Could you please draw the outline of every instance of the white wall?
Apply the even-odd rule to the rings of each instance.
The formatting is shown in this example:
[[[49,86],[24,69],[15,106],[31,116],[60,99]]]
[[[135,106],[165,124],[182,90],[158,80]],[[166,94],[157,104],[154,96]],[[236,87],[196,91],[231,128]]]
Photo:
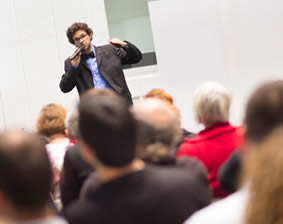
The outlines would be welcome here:
[[[69,109],[79,97],[75,90],[69,94],[61,93],[59,87],[60,78],[63,73],[63,60],[74,52],[74,47],[68,43],[65,33],[68,26],[75,21],[84,21],[94,28],[94,39],[97,44],[104,43],[109,38],[103,0],[86,0],[78,2],[77,0],[2,0],[0,10],[1,32],[0,38],[2,45],[0,60],[1,73],[0,78],[3,105],[0,104],[0,112],[4,111],[7,127],[22,127],[31,129],[41,107],[46,104],[51,102],[63,104]]]
[[[194,131],[199,129],[194,120],[192,109],[192,94],[201,82],[210,80],[219,81],[232,91],[234,98],[231,116],[232,122],[237,124],[241,122],[246,98],[257,84],[263,80],[274,78],[281,78],[283,71],[283,1],[279,0],[162,0],[150,0],[149,7],[155,47],[158,63],[158,68],[140,68],[136,70],[126,70],[130,88],[134,96],[142,95],[152,87],[166,88],[175,98],[177,105],[180,106],[183,117],[183,126]],[[99,45],[106,42],[109,37],[103,0],[83,0],[79,2],[75,0],[2,0],[0,10],[1,32],[0,39],[1,43],[0,68],[0,96],[3,103],[0,103],[0,130],[6,123],[6,127],[17,126],[28,128],[32,127],[40,109],[44,105],[51,102],[60,103],[69,108],[79,98],[75,90],[68,94],[61,93],[58,86],[63,70],[63,60],[74,51],[74,47],[68,43],[65,34],[67,28],[73,21],[86,21],[94,30],[94,42]]]
[[[202,128],[195,123],[192,108],[192,96],[193,92],[201,82],[211,80],[220,82],[232,91],[233,101],[231,116],[231,121],[236,124],[241,124],[246,100],[251,91],[263,80],[282,77],[283,69],[283,1],[277,0],[200,0],[196,1],[190,0],[156,0],[149,2],[150,15],[152,22],[155,45],[161,78],[164,87],[174,96],[183,116],[183,125],[189,129],[194,131]]]

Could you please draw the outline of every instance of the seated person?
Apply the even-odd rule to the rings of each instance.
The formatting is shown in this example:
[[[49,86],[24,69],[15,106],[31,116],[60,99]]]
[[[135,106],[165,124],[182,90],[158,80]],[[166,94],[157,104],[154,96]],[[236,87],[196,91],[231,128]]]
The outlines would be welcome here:
[[[168,103],[174,109],[177,114],[180,124],[181,122],[181,116],[180,111],[174,103],[173,97],[167,92],[165,90],[159,89],[152,89],[143,97],[146,98],[157,98]],[[188,138],[193,138],[195,135],[195,133],[193,133],[183,128],[181,129],[182,133],[182,137],[178,143],[178,146],[183,142],[185,137]]]
[[[240,174],[242,166],[242,153],[243,153],[241,149],[236,149],[232,154],[225,162],[220,168],[218,174],[220,186],[227,192],[229,193],[233,193],[238,189],[239,185]]]
[[[283,113],[283,80],[275,80],[264,84],[257,88],[248,100],[244,118],[245,128],[244,142],[242,150],[241,159],[243,164],[244,170],[241,180],[241,188],[236,192],[223,199],[218,201],[195,213],[192,217],[187,220],[186,224],[194,224],[227,223],[231,224],[246,223],[250,224],[275,223],[282,223],[282,208],[281,204],[282,184],[281,180],[282,172],[282,137],[283,133],[282,129],[283,119],[282,115]]]
[[[60,185],[61,199],[63,207],[68,205],[73,201],[78,199],[81,188],[83,184],[93,170],[93,167],[89,164],[81,157],[79,149],[79,144],[77,141],[79,137],[78,128],[78,114],[77,107],[70,112],[65,121],[65,124],[67,128],[68,137],[75,143],[68,146],[64,159],[63,167],[61,173],[60,181]],[[96,89],[92,91],[97,91]]]
[[[187,172],[196,174],[203,180],[203,184],[208,184],[207,171],[205,167],[197,160],[193,158],[183,157],[179,159],[176,159],[175,150],[178,143],[181,137],[181,130],[178,116],[169,104],[156,98],[146,98],[141,101],[132,107],[132,111],[137,122],[137,156],[146,162],[152,164],[172,167],[187,168]]]
[[[83,156],[96,170],[97,176],[101,182],[99,186],[89,189],[86,193],[86,197],[67,207],[64,211],[65,216],[71,224],[82,223],[86,224],[91,223],[119,223],[128,224],[160,223],[164,224],[175,223],[181,223],[189,216],[197,210],[207,205],[210,201],[210,192],[208,186],[203,186],[195,175],[188,175],[185,171],[178,169],[156,167],[146,165],[143,161],[135,157],[136,153],[136,122],[132,114],[129,110],[127,102],[119,96],[95,96],[90,94],[82,97],[79,106],[79,123],[81,151]]]
[[[45,143],[39,136],[21,131],[8,131],[0,134],[0,217],[1,221],[3,219],[3,223],[27,223],[42,224],[46,223],[51,224],[67,224],[67,222],[61,218],[55,216],[56,212],[49,206],[49,194],[52,181],[52,170],[45,147]]]
[[[204,125],[205,129],[201,131],[192,139],[186,138],[183,144],[181,145],[177,154],[178,157],[185,156],[197,158],[204,164],[208,171],[209,175],[209,180],[213,193],[213,197],[223,197],[228,194],[222,190],[219,183],[217,174],[219,168],[223,163],[230,156],[233,151],[241,145],[242,141],[242,134],[240,128],[233,126],[229,123],[229,113],[231,97],[227,90],[221,85],[217,83],[210,82],[202,85],[196,90],[194,97],[194,109],[196,116],[198,122]]]
[[[65,134],[65,120],[67,111],[64,107],[58,104],[48,104],[42,108],[38,117],[36,124],[37,131],[40,135],[44,136],[48,139],[49,143],[45,146],[48,153],[52,166],[54,175],[54,180],[53,189],[52,193],[54,201],[56,205],[59,210],[61,209],[61,202],[59,186],[60,179],[60,175],[63,165],[64,158],[67,148],[70,144],[70,140]]]

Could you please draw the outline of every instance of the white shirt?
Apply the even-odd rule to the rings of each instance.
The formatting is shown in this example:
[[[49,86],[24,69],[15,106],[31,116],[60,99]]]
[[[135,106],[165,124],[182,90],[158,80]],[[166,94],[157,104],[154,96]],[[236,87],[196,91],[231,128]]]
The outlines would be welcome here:
[[[69,144],[69,139],[67,139],[64,141],[59,143],[55,143],[47,144],[46,147],[47,151],[49,155],[50,161],[52,165],[52,167],[58,169],[56,170],[61,171],[63,166],[64,158],[67,148],[70,143]]]
[[[183,223],[186,224],[223,224],[244,224],[244,214],[248,199],[248,188],[244,188],[239,191],[235,193],[204,208],[195,213],[188,219]]]

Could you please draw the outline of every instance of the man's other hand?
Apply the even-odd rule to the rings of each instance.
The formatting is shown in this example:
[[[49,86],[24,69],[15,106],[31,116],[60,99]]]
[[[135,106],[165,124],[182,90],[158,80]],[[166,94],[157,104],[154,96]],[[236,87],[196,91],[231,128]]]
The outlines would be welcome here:
[[[108,41],[109,43],[114,45],[118,47],[126,47],[127,46],[127,42],[125,42],[117,38],[114,38]]]

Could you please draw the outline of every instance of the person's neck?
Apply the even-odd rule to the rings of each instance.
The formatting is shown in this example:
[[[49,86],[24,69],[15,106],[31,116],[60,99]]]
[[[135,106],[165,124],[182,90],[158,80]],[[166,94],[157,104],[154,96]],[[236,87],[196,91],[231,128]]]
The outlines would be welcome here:
[[[90,54],[92,51],[92,44],[90,44],[90,45],[85,51],[84,50],[85,54]]]
[[[117,168],[116,167],[102,166],[97,167],[97,173],[99,177],[100,180],[105,183],[113,180],[128,174],[136,172],[144,169],[145,165],[145,164],[142,160],[138,159],[134,160],[129,164],[129,165]]]
[[[50,138],[50,139],[49,143],[56,144],[56,143],[60,143],[66,141],[66,139],[69,139],[63,134],[54,134],[56,135],[52,135]]]
[[[12,211],[5,217],[4,218],[10,221],[17,222],[22,222],[26,221],[33,220],[41,219],[49,217],[54,216],[56,215],[55,211],[49,208],[50,207],[45,207],[45,208],[38,210],[30,210],[32,211],[24,210],[22,211],[18,209],[15,209]]]

